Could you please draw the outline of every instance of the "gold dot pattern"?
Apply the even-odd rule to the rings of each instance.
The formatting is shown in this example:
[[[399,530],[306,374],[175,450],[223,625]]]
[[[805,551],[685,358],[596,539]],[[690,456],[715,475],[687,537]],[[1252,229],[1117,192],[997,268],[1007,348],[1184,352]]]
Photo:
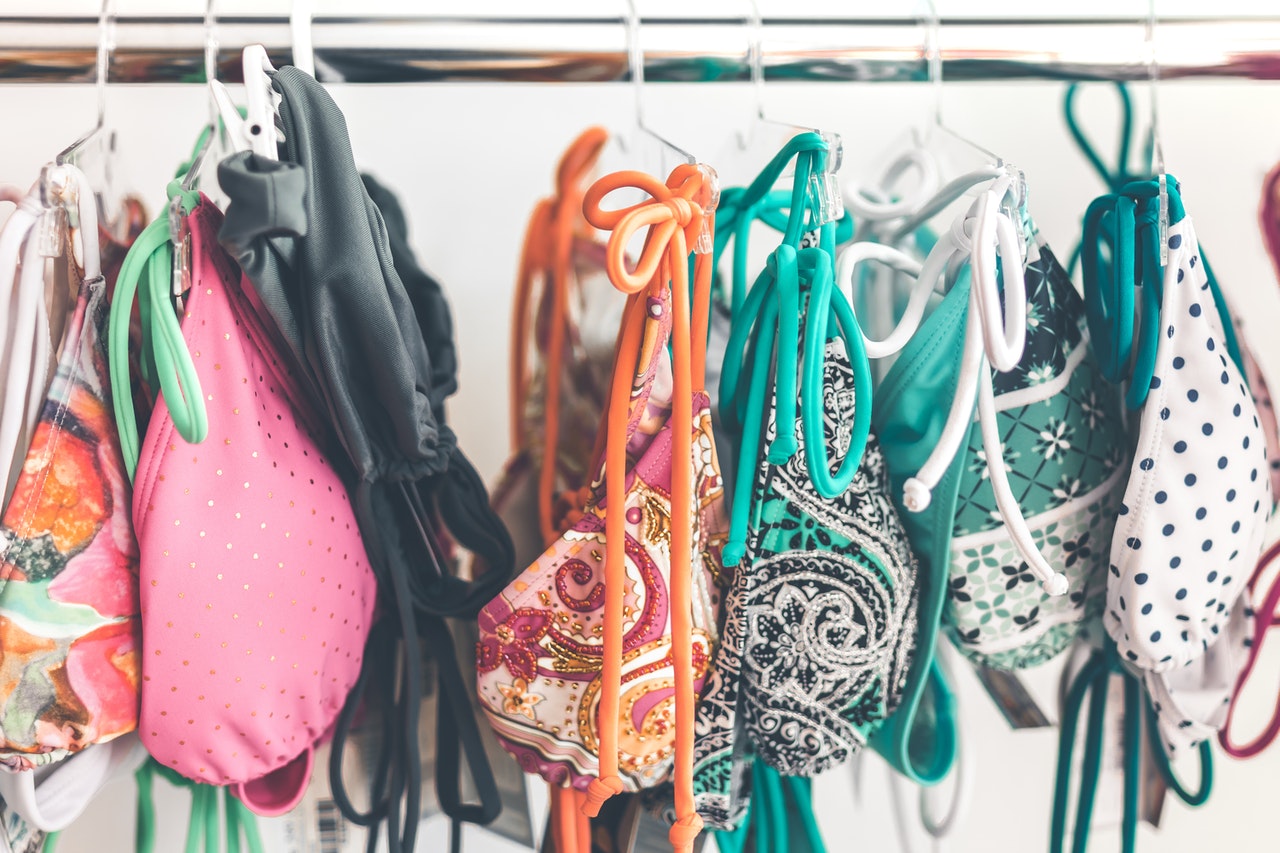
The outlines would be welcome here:
[[[189,218],[195,279],[181,331],[193,359],[207,405],[209,436],[197,449],[178,436],[162,400],[156,407],[141,452],[134,505],[141,550],[144,675],[141,710],[145,745],[159,761],[198,781],[221,784],[255,781],[296,759],[310,760],[309,751],[335,718],[359,672],[377,590],[344,486],[322,451],[309,425],[324,422],[310,407],[286,361],[277,354],[274,333],[255,312],[233,260],[216,244],[222,213],[203,201]],[[301,573],[307,571],[330,582],[313,581]],[[169,620],[186,630],[164,630]]]

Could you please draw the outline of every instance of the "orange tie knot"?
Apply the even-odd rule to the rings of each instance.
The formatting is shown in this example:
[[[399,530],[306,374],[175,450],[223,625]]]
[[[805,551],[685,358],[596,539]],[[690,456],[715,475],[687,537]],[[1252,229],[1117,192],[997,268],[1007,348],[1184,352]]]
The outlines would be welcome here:
[[[689,199],[679,196],[675,196],[667,199],[663,202],[671,213],[672,217],[681,229],[687,228],[695,215],[695,210]]]
[[[669,840],[673,847],[674,853],[690,853],[694,842],[703,829],[704,824],[700,815],[695,812],[678,819],[671,827],[669,833]]]
[[[582,807],[582,813],[589,817],[596,817],[603,804],[613,796],[623,791],[623,784],[619,777],[615,776],[592,779],[586,791],[586,800]]]

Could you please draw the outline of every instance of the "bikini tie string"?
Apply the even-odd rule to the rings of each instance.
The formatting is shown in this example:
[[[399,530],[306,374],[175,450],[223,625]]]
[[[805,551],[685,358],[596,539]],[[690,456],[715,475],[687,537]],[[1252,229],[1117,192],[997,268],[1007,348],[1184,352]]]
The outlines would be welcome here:
[[[670,330],[673,391],[671,406],[671,505],[669,610],[676,722],[673,775],[676,813],[688,836],[685,851],[697,833],[693,789],[693,728],[697,697],[694,685],[692,602],[694,484],[693,471],[693,393],[703,390],[711,276],[710,255],[698,254],[691,299],[689,257],[705,228],[710,231],[718,192],[712,172],[704,167],[688,164],[677,167],[665,183],[641,172],[616,172],[597,181],[584,195],[583,212],[591,226],[611,232],[606,246],[606,267],[612,285],[629,296],[619,337],[606,420],[605,463],[605,592],[598,715],[599,777],[590,782],[581,812],[594,817],[604,802],[624,788],[618,776],[626,567],[625,550],[626,447],[642,400],[633,396],[637,379],[652,368],[630,355],[645,350],[655,356],[668,342],[663,339],[642,343],[650,318],[661,318],[659,329]],[[625,208],[608,211],[601,206],[605,196],[618,189],[639,189],[650,198]],[[643,246],[632,270],[627,270],[626,248],[643,232]],[[668,299],[672,309],[669,321],[660,314]]]

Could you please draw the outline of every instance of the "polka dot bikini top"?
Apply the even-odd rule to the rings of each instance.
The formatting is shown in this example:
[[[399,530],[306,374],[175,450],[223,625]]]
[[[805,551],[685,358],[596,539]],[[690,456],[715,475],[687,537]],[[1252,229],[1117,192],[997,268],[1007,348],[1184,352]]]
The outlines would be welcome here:
[[[1185,217],[1170,226],[1167,239],[1169,254],[1159,306],[1149,305],[1144,320],[1157,338],[1154,369],[1142,409],[1135,455],[1112,544],[1105,627],[1129,665],[1158,674],[1190,665],[1223,635],[1261,549],[1272,498],[1265,443],[1257,409],[1237,365],[1229,358],[1218,308],[1208,282],[1190,219]]]
[[[377,590],[345,488],[316,442],[318,418],[277,350],[271,330],[257,315],[237,267],[216,243],[222,214],[203,198],[189,218],[193,279],[181,333],[193,360],[208,414],[208,438],[190,445],[178,433],[163,399],[158,402],[141,449],[134,496],[134,519],[141,550],[140,578],[143,625],[143,677],[139,732],[150,753],[162,764],[200,782],[235,786],[235,793],[259,814],[280,814],[298,802],[310,778],[312,748],[333,722],[359,672]]]

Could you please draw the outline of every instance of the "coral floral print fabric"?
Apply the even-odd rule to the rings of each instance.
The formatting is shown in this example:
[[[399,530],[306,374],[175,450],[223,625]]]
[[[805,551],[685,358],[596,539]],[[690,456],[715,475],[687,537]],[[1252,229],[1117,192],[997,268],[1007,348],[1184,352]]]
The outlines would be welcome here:
[[[82,284],[61,358],[13,496],[3,515],[0,545],[0,729],[4,735],[0,762],[14,769],[28,769],[53,762],[94,743],[107,741],[136,727],[138,676],[138,550],[130,522],[130,491],[114,423],[106,359],[107,285],[102,279]]]

